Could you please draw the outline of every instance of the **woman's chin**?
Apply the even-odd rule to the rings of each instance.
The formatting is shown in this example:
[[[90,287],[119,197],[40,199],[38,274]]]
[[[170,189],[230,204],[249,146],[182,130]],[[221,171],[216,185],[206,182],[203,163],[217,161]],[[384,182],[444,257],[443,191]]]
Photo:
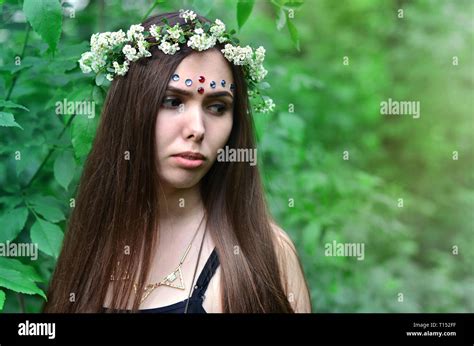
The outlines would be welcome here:
[[[199,183],[199,182],[201,178],[201,174],[197,175],[196,173],[192,174],[187,173],[185,174],[179,174],[179,173],[169,177],[162,177],[162,179],[166,184],[168,186],[177,189],[187,189],[192,187]]]

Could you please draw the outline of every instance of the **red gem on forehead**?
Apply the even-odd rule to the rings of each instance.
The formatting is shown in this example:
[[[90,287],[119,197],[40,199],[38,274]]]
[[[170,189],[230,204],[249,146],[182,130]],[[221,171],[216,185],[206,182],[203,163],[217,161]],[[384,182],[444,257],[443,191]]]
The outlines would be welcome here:
[[[204,76],[200,76],[198,80],[199,80],[200,83],[204,83],[205,81],[205,77]]]
[[[199,92],[197,93],[203,94],[204,92],[204,88],[203,87],[199,87],[197,91]]]

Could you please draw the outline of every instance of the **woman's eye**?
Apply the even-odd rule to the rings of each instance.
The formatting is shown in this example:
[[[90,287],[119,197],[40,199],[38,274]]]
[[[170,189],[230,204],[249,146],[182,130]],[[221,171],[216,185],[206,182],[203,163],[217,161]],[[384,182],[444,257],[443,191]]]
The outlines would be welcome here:
[[[178,108],[182,103],[182,102],[179,98],[173,97],[168,97],[166,98],[165,98],[162,104],[165,108],[172,108],[170,109]]]
[[[214,104],[208,107],[211,108],[212,108],[214,113],[220,114],[224,114],[227,110],[227,106],[223,104]]]

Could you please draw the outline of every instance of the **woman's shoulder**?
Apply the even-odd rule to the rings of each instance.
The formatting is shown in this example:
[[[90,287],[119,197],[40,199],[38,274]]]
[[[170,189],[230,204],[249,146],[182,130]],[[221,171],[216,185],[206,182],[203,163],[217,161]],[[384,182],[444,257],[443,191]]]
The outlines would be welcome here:
[[[274,235],[278,245],[279,245],[279,249],[277,249],[277,251],[279,250],[285,252],[292,252],[297,253],[296,247],[290,237],[285,230],[284,230],[278,225],[274,222],[270,220],[270,224]]]
[[[281,270],[282,277],[284,288],[291,305],[296,312],[301,312],[308,313],[312,311],[310,296],[304,273],[300,259],[294,243],[286,231],[279,226],[274,222],[270,222],[276,242],[275,249]]]

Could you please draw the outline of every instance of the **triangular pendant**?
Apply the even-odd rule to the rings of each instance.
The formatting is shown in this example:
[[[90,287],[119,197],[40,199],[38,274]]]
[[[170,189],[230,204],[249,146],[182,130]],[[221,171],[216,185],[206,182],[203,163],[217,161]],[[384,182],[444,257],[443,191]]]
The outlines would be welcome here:
[[[159,285],[163,285],[184,290],[185,289],[181,268],[181,266],[178,266],[177,269],[165,277],[159,284]]]

